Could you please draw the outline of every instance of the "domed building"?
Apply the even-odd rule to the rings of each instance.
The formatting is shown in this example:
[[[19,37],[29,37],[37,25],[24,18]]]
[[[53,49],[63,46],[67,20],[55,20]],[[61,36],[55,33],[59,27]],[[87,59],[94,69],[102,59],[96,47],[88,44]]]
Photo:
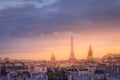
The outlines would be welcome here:
[[[54,53],[52,53],[51,60],[51,62],[55,62],[56,60]]]

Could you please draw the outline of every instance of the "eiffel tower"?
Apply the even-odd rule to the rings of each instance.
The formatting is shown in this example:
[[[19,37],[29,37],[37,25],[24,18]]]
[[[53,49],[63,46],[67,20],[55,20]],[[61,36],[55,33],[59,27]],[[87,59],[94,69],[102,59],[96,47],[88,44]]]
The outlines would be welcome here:
[[[74,52],[73,43],[73,38],[71,36],[71,50],[70,54],[69,61],[75,61],[76,60]]]

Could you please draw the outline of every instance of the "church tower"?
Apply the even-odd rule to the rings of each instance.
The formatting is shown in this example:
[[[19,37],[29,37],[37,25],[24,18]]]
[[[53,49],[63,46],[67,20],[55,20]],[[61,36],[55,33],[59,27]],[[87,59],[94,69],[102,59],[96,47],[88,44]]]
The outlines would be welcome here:
[[[74,52],[73,42],[73,38],[71,36],[71,50],[69,60],[71,61],[75,61],[76,60]]]
[[[89,49],[87,59],[89,60],[93,60],[93,54],[91,45],[90,44]]]

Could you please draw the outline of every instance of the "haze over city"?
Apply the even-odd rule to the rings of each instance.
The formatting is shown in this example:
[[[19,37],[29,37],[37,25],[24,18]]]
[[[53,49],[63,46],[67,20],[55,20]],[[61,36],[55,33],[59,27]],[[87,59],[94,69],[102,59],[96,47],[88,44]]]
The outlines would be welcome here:
[[[14,0],[0,0],[0,57],[8,57],[12,59],[22,59],[43,60],[50,60],[50,57],[52,53],[54,53],[56,57],[57,60],[65,60],[69,58],[71,44],[70,43],[70,38],[73,37],[74,39],[74,52],[77,59],[80,59],[87,58],[87,57],[88,52],[90,44],[92,46],[93,56],[95,58],[100,58],[109,53],[120,53],[120,9],[120,0],[18,0],[20,1]]]

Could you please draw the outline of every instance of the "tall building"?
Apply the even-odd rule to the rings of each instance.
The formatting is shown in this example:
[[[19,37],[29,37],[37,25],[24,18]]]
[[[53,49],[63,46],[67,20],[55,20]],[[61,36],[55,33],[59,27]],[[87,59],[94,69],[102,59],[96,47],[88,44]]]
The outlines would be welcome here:
[[[93,60],[93,54],[91,45],[90,44],[89,49],[87,59],[89,60]]]
[[[54,53],[52,53],[51,60],[51,62],[55,62],[56,60]]]
[[[76,60],[74,52],[73,42],[73,38],[71,36],[71,50],[69,60],[71,61],[75,61]]]

